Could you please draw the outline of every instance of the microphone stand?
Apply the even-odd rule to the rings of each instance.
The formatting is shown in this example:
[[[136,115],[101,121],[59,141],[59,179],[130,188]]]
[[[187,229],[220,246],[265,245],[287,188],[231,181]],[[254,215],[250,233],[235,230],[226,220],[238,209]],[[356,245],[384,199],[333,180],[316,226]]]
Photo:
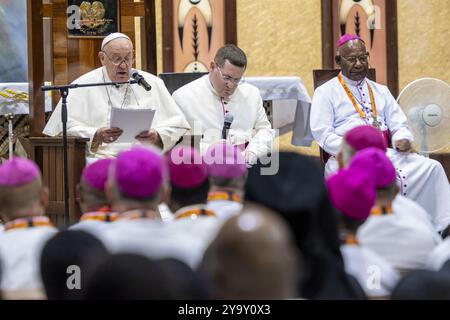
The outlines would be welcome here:
[[[43,91],[60,91],[61,96],[62,100],[61,111],[61,117],[63,133],[63,164],[64,186],[64,223],[65,227],[69,227],[69,196],[68,171],[67,138],[67,121],[68,117],[67,108],[67,97],[69,93],[69,89],[81,88],[84,87],[107,86],[115,86],[123,84],[133,84],[137,83],[136,79],[123,82],[93,83],[89,84],[74,84],[66,85],[46,86],[42,86],[41,89]]]

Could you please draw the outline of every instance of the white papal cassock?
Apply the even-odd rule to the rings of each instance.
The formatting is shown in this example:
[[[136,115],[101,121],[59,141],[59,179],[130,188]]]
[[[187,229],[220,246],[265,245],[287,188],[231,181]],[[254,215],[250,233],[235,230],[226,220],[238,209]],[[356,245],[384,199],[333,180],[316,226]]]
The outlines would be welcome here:
[[[361,125],[372,125],[374,119],[369,91],[365,80],[359,84],[343,76],[345,81],[366,116],[365,120],[361,118],[339,81],[336,77],[317,88],[314,94],[311,109],[310,125],[313,136],[320,146],[330,155],[335,156],[339,150],[344,135],[348,130]],[[403,153],[389,148],[387,154],[397,170],[397,179],[403,195],[415,201],[430,214],[436,230],[441,231],[450,224],[450,187],[442,165],[438,162],[413,153]],[[373,90],[378,117],[376,119],[381,130],[390,130],[392,143],[401,139],[407,139],[412,142],[413,136],[411,131],[407,124],[406,116],[386,86],[381,85],[369,80],[371,86]],[[327,176],[337,169],[336,161],[333,156],[327,163],[325,170]]]
[[[224,123],[224,109],[233,115],[233,119],[228,137],[228,141],[232,144],[237,145],[241,145],[249,142],[246,150],[251,152],[259,157],[266,154],[272,150],[272,145],[274,137],[274,133],[263,107],[262,100],[258,89],[250,84],[244,83],[239,85],[234,93],[227,102],[223,101],[212,86],[208,74],[180,88],[173,93],[173,97],[183,112],[191,127],[191,135],[204,135],[200,147],[202,153],[204,153],[210,145],[221,139],[221,135]]]
[[[122,85],[118,88],[111,86],[72,89],[67,99],[68,119],[67,127],[69,135],[88,138],[92,139],[96,131],[101,127],[110,127],[111,106],[118,108],[149,108],[157,110],[153,121],[152,126],[159,134],[163,143],[164,151],[170,149],[189,128],[189,126],[182,113],[170,95],[161,79],[147,72],[138,71],[153,88],[150,92],[137,85]],[[111,82],[104,67],[100,67],[81,76],[73,82],[79,84]],[[61,100],[48,121],[43,133],[51,136],[62,135],[61,112]],[[98,157],[107,157],[114,156],[119,152],[132,146],[128,143],[113,143],[101,145],[96,153],[90,152],[89,156]]]

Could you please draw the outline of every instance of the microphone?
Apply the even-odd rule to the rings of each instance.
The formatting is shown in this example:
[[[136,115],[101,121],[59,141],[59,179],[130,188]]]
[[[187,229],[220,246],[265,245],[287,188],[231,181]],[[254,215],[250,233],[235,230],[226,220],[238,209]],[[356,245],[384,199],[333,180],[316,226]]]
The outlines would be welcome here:
[[[150,91],[152,87],[148,83],[142,75],[140,75],[136,69],[131,69],[130,72],[130,78],[134,79],[136,82],[137,80],[137,84],[143,87],[146,91]]]
[[[227,139],[228,132],[232,123],[234,119],[233,115],[230,113],[226,113],[224,117],[224,123],[222,133],[222,139]]]

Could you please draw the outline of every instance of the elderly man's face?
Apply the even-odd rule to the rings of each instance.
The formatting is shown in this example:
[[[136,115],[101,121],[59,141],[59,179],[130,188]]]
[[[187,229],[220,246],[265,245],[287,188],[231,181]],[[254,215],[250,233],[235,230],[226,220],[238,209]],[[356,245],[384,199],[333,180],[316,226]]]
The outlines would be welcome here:
[[[350,79],[355,81],[359,81],[363,80],[366,76],[368,71],[368,63],[369,55],[363,42],[359,40],[351,40],[345,44],[339,49],[340,55],[337,56],[337,63],[340,65],[343,75]]]
[[[109,77],[112,81],[117,82],[128,81],[130,77],[130,71],[132,67],[134,60],[134,55],[133,46],[131,42],[127,39],[123,38],[119,38],[112,41],[105,46],[104,50],[99,52],[99,57],[101,62],[103,66],[105,66]]]

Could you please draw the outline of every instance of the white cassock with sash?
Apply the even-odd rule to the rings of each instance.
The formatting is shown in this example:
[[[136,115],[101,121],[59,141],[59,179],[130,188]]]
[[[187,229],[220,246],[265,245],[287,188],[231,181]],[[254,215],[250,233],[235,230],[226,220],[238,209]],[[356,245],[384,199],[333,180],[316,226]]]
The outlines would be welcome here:
[[[43,289],[43,285],[40,272],[40,260],[43,247],[50,238],[57,233],[58,229],[48,226],[41,226],[32,228],[14,229],[0,232],[0,260],[2,265],[1,272],[1,289],[5,291],[32,290]]]
[[[197,268],[210,241],[220,225],[221,221],[213,217],[199,217],[197,220],[183,219],[175,221],[164,222],[160,220],[143,219],[129,220],[125,219],[116,221],[110,224],[108,228],[103,229],[99,237],[111,253],[133,253],[142,255],[152,259],[173,258],[177,259],[187,264],[193,269]]]
[[[372,250],[386,260],[395,268],[400,271],[405,271],[424,268],[429,254],[442,240],[429,221],[424,220],[423,213],[420,213],[420,206],[416,213],[417,207],[404,200],[393,202],[392,212],[387,214],[377,215],[371,215],[358,230],[357,236],[360,242],[363,246]]]
[[[234,192],[222,191],[216,190],[218,191],[210,191],[208,195],[207,208],[211,210],[216,214],[219,219],[226,220],[241,213],[243,206],[243,202],[240,195]]]
[[[113,86],[82,88],[72,89],[67,99],[68,119],[67,127],[69,135],[92,139],[95,133],[100,127],[110,127],[111,107],[120,108],[133,108],[137,109],[146,108],[157,110],[151,127],[159,133],[165,151],[169,150],[189,128],[187,121],[167,90],[162,80],[147,72],[138,71],[152,87],[152,91],[147,91],[136,84],[130,85],[122,85],[118,88]],[[73,82],[78,84],[111,82],[104,67],[100,67],[81,76]],[[44,129],[43,133],[50,136],[56,136],[62,134],[61,113],[61,101],[60,101]],[[133,145],[129,143],[112,143],[110,144],[102,144],[96,153],[90,152],[90,156],[101,158],[114,156],[119,152],[129,148]]]
[[[246,151],[252,152],[259,157],[265,155],[272,150],[272,145],[274,138],[274,132],[263,107],[262,100],[258,88],[246,83],[240,84],[228,101],[223,101],[212,86],[208,74],[198,79],[180,88],[173,93],[173,97],[185,115],[191,128],[190,134],[195,135],[203,135],[200,150],[203,154],[210,145],[220,140],[224,123],[224,114],[227,112],[233,114],[233,119],[228,136],[228,142],[234,145],[244,145],[248,143]]]
[[[355,98],[358,106],[364,114],[364,118],[359,114],[337,77],[334,78],[317,88],[314,94],[311,109],[310,125],[313,136],[320,146],[333,157],[327,162],[325,170],[327,175],[337,170],[337,162],[334,156],[338,153],[343,137],[348,130],[361,125],[373,125],[375,120],[378,127],[383,131],[389,130],[392,143],[401,139],[407,139],[413,142],[413,135],[407,124],[407,120],[405,115],[387,87],[366,79],[359,84],[343,76],[344,81]],[[436,230],[441,231],[450,224],[450,187],[443,168],[439,162],[413,153],[403,153],[389,148],[387,154],[396,168],[398,182],[404,196],[413,200],[425,209],[431,217]],[[372,105],[369,88],[367,83],[368,81],[372,90],[376,108]]]

